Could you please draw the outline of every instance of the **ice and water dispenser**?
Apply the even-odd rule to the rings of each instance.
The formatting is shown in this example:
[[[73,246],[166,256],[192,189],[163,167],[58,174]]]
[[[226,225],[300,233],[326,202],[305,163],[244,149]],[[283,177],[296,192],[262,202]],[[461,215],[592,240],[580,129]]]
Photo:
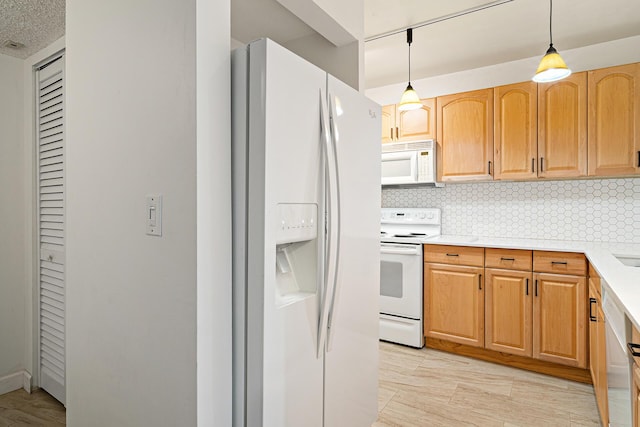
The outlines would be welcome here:
[[[282,203],[277,205],[278,213],[278,221],[276,235],[276,305],[281,306],[290,304],[315,294],[317,290],[318,256],[318,222],[317,217],[318,205],[311,203]]]

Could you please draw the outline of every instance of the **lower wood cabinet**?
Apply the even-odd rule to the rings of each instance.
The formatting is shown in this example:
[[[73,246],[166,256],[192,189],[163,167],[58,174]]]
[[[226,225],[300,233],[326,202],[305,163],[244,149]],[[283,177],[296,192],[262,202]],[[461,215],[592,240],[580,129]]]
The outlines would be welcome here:
[[[532,357],[532,272],[518,271],[486,268],[485,304],[485,348],[501,352]]]
[[[586,326],[586,278],[582,276],[561,275],[541,273],[534,273],[533,324],[533,357],[538,359],[581,368],[587,368],[586,339],[587,335]]]
[[[601,294],[600,279],[594,268],[590,264],[589,269],[589,286],[588,313],[589,325],[588,329],[589,337],[589,365],[595,394],[602,425],[608,425],[607,373],[606,372],[606,352],[604,316],[601,303]]]
[[[632,392],[633,414],[633,427],[640,427],[640,357],[634,357],[634,363],[632,366]],[[640,344],[640,332],[634,327],[632,327],[632,342],[635,344]]]
[[[424,302],[425,320],[424,324],[426,337],[436,338],[477,347],[484,347],[484,287],[483,268],[466,266],[429,263],[424,263],[425,290],[424,295]]]
[[[640,367],[636,364],[632,365],[633,373],[632,395],[633,401],[633,427],[640,427]]]

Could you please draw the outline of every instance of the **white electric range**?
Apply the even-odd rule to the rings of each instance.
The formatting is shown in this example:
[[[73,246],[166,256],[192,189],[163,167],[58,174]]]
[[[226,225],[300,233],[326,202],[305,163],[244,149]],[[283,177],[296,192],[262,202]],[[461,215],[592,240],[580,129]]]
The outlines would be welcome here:
[[[383,208],[381,212],[381,256],[380,297],[380,339],[419,348],[423,347],[423,255],[422,240],[441,235],[441,210],[434,208]]]

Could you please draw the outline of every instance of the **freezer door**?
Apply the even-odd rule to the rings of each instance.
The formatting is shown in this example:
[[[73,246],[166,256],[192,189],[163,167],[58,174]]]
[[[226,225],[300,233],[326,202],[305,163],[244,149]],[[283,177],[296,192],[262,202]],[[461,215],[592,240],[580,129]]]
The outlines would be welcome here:
[[[328,82],[329,109],[331,116],[339,179],[339,209],[341,217],[339,246],[338,277],[330,317],[325,359],[325,427],[369,427],[377,419],[379,302],[380,265],[379,220],[381,202],[380,179],[380,166],[381,146],[379,136],[381,111],[379,106],[339,80],[329,75]]]
[[[324,169],[322,164],[320,112],[326,86],[326,73],[269,40],[260,40],[249,45],[248,142],[246,171],[248,194],[244,213],[238,213],[247,224],[246,244],[246,349],[246,389],[244,422],[234,421],[236,425],[259,426],[321,426],[323,414],[323,353],[318,354],[318,327],[320,294],[322,290],[323,258],[323,228],[318,225],[322,223]],[[244,262],[238,256],[235,262]]]

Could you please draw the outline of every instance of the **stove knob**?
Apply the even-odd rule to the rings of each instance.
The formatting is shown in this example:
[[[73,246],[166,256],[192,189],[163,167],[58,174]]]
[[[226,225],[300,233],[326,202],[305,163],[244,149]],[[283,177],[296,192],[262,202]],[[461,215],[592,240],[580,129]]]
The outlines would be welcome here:
[[[426,216],[425,213],[419,213],[418,217],[421,219],[425,219]]]
[[[433,213],[429,213],[427,216],[428,219],[432,219],[434,218],[434,214]]]

